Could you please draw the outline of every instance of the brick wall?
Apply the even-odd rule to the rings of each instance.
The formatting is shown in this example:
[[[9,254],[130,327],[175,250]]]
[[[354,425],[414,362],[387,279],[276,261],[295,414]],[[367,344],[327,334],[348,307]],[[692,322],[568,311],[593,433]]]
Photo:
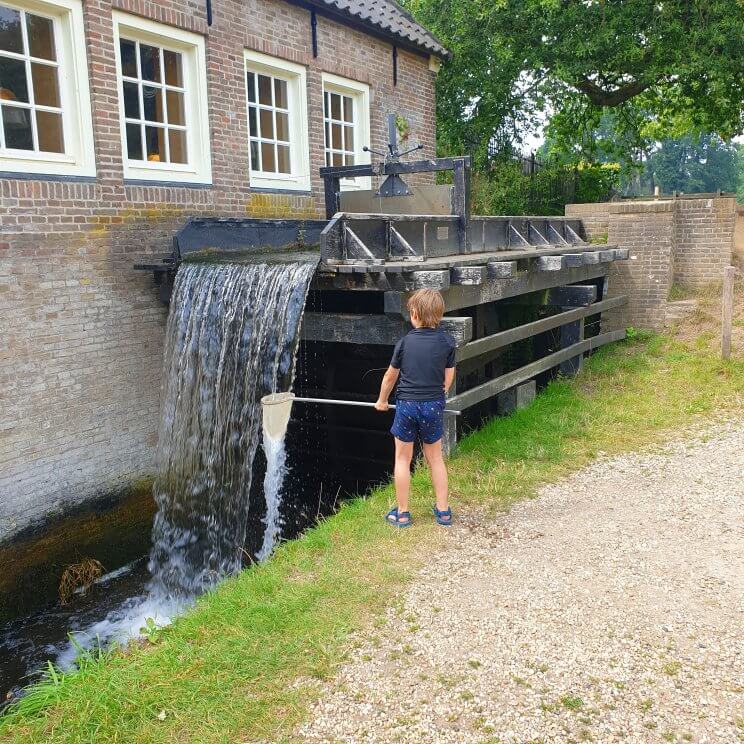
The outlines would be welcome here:
[[[648,201],[634,200],[594,204],[574,204],[566,206],[566,215],[583,219],[587,239],[607,237],[607,243],[630,250],[630,261],[613,263],[609,275],[609,296],[628,295],[628,306],[607,315],[606,324],[609,328],[629,326],[658,329],[664,325],[668,295],[673,283],[692,290],[721,280],[723,267],[731,263],[734,242],[735,206],[733,197],[698,198],[689,196],[679,198]]]
[[[601,241],[607,238],[609,226],[609,203],[589,203],[585,204],[572,204],[566,205],[565,212],[566,216],[581,218],[583,225],[586,239],[590,241]]]
[[[744,265],[744,204],[738,204],[736,208],[736,218],[734,236],[734,253],[738,258],[740,265]]]
[[[730,265],[732,258],[736,217],[735,197],[715,197],[713,198],[689,198],[676,200],[676,228],[674,262],[674,283],[689,289],[697,289],[715,282],[721,282],[724,267]]]
[[[386,114],[396,111],[410,120],[412,138],[421,141],[429,154],[434,154],[434,80],[426,58],[399,49],[397,88],[392,85],[392,45],[318,16],[318,59],[312,57],[309,12],[278,0],[249,0],[217,4],[212,27],[207,28],[203,2],[127,0],[87,0],[84,6],[97,170],[96,179],[85,182],[0,178],[0,542],[36,520],[92,497],[126,491],[152,473],[158,419],[160,370],[166,310],[160,305],[150,276],[132,271],[132,264],[145,255],[169,251],[173,234],[189,215],[316,217],[323,215],[319,167],[324,164],[321,73],[327,72],[370,84],[371,145],[379,151],[387,140]],[[205,35],[213,184],[208,187],[144,186],[124,183],[111,7]],[[312,193],[296,195],[255,193],[249,187],[247,120],[244,93],[244,47],[306,65]]]

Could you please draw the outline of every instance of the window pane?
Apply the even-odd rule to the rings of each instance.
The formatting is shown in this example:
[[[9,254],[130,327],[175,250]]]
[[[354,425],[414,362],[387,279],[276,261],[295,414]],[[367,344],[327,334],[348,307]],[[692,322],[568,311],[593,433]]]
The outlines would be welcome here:
[[[250,154],[251,170],[261,171],[259,145],[257,141],[251,141],[250,146]]]
[[[252,72],[247,72],[247,79],[246,77],[247,84],[248,98],[249,102],[254,103],[256,102],[255,89],[255,74]]]
[[[289,131],[288,114],[278,112],[276,115],[276,124],[277,134],[276,136],[278,140],[289,141]]]
[[[9,148],[27,150],[33,150],[33,140],[31,123],[29,110],[8,106],[2,106],[2,114],[6,146]]]
[[[139,86],[135,83],[123,82],[123,92],[125,116],[130,118],[141,119],[139,96]]]
[[[141,127],[137,124],[126,124],[127,150],[128,158],[132,160],[143,160],[142,144],[141,139]]]
[[[20,11],[5,7],[0,5],[0,50],[3,50],[18,53],[23,53],[23,46],[20,17]]]
[[[344,134],[345,138],[344,145],[345,150],[353,152],[354,150],[354,132],[353,127],[347,125],[344,129]]]
[[[331,155],[329,151],[326,151],[325,158],[325,163],[327,167],[331,167]]]
[[[137,77],[136,52],[136,47],[135,42],[123,39],[120,39],[120,53],[121,59],[122,75],[135,78]]]
[[[164,57],[165,81],[168,85],[183,87],[182,64],[182,54],[167,50],[163,50]]]
[[[291,172],[290,165],[290,150],[288,146],[283,146],[279,145],[277,148],[278,162],[278,172],[288,174]]]
[[[28,39],[30,50],[30,55],[39,58],[50,60],[56,60],[56,56],[54,40],[53,23],[51,19],[41,17],[27,13],[26,18]]]
[[[161,89],[150,86],[144,85],[142,86],[144,113],[144,118],[149,121],[160,122],[164,122],[163,115]]]
[[[331,147],[330,136],[330,126],[328,122],[325,122],[324,126],[325,130],[325,145],[326,149]]]
[[[150,162],[166,162],[165,141],[165,128],[145,126],[145,140],[147,152],[147,160]]]
[[[262,143],[261,147],[262,165],[262,171],[267,172],[276,172],[274,152],[274,145],[270,143]]]
[[[166,95],[168,118],[168,122],[171,124],[185,125],[184,95],[183,93],[167,90]]]
[[[263,75],[258,75],[258,89],[259,103],[263,105],[272,105],[271,86],[271,78]]]
[[[331,116],[333,119],[340,120],[341,118],[341,96],[337,94],[330,94],[331,106]]]
[[[341,135],[341,125],[337,124],[331,124],[331,145],[332,149],[341,149],[342,144]]]
[[[260,125],[261,137],[265,139],[274,139],[273,112],[269,110],[260,109]]]
[[[352,154],[346,154],[345,159],[345,164],[348,165],[354,165],[355,163],[355,156]]]
[[[35,103],[41,105],[55,107],[60,107],[60,102],[57,78],[57,68],[47,65],[36,63],[32,63],[32,77]]]
[[[344,164],[343,161],[343,155],[339,153],[334,153],[332,156],[332,165],[335,166],[341,166]]]
[[[140,44],[140,53],[141,71],[142,79],[156,82],[160,82],[160,48],[144,44]]]
[[[344,115],[343,117],[345,122],[353,122],[353,99],[348,96],[343,96],[343,103]]]
[[[12,59],[0,56],[0,99],[13,101],[29,102],[25,63],[21,60]]]
[[[171,130],[169,132],[170,161],[174,163],[187,163],[186,132],[181,130]]]
[[[257,125],[257,111],[255,107],[250,107],[248,112],[249,124],[249,132],[250,136],[259,136]]]
[[[288,108],[287,87],[287,82],[279,79],[274,79],[275,93],[275,107],[287,109]]]
[[[61,114],[42,111],[36,111],[36,117],[39,147],[40,151],[47,152],[64,153],[64,148],[62,122]]]

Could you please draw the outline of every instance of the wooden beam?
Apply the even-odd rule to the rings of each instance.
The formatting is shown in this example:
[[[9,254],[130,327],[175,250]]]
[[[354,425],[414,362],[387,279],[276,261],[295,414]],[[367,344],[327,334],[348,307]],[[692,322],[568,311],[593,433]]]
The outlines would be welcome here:
[[[544,256],[537,258],[535,263],[537,271],[559,271],[564,268],[563,256]]]
[[[486,279],[486,266],[465,266],[463,267],[453,267],[450,271],[450,283],[453,285],[478,285],[483,284]]]
[[[627,295],[597,302],[591,305],[563,312],[479,339],[470,342],[458,349],[457,360],[461,361],[503,348],[516,342],[578,320],[585,317],[623,306],[627,304]]]
[[[523,367],[489,381],[451,398],[447,402],[447,408],[463,411],[507,389],[523,383],[571,358],[609,343],[625,338],[625,330],[618,330],[599,335],[585,340],[535,361]]]
[[[447,289],[450,285],[450,274],[449,270],[437,270],[433,271],[416,271],[412,272],[413,290],[424,289],[431,289],[442,290]]]
[[[510,278],[516,274],[517,270],[517,261],[489,261],[487,265],[488,277],[491,280]]]
[[[474,286],[454,285],[443,293],[447,312],[542,290],[557,286],[567,285],[600,277],[606,275],[607,267],[599,264],[592,266],[583,266],[578,268],[564,269],[559,272],[519,272],[515,277]],[[405,314],[405,307],[409,294],[401,291],[386,291],[384,297],[384,313]]]
[[[302,340],[362,344],[393,345],[413,327],[400,316],[308,312],[304,314],[301,334]],[[472,339],[473,333],[472,318],[447,316],[442,321],[441,327],[453,336],[458,346],[462,346]]]
[[[597,287],[594,285],[573,285],[575,286],[556,287],[550,288],[547,292],[547,296],[545,304],[563,307],[580,307],[589,305],[597,300]]]

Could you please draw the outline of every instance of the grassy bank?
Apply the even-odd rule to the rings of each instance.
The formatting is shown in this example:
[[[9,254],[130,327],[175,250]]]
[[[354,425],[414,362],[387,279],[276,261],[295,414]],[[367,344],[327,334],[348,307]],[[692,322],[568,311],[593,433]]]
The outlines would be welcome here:
[[[308,532],[302,539],[284,545],[269,563],[247,570],[202,599],[194,610],[144,644],[85,662],[81,670],[36,687],[0,724],[0,740],[20,742],[244,742],[284,740],[305,713],[315,694],[313,680],[328,677],[342,660],[348,632],[369,624],[436,549],[441,532],[427,515],[431,497],[425,472],[414,478],[414,530],[392,530],[380,519],[393,497],[389,486],[342,508],[338,514]],[[744,397],[744,359],[723,363],[702,343],[657,337],[624,342],[595,354],[578,380],[554,382],[529,408],[495,421],[462,442],[458,455],[450,462],[455,508],[480,507],[503,508],[516,499],[532,496],[537,487],[583,465],[600,454],[626,450],[664,438],[674,429],[717,411],[742,408]]]

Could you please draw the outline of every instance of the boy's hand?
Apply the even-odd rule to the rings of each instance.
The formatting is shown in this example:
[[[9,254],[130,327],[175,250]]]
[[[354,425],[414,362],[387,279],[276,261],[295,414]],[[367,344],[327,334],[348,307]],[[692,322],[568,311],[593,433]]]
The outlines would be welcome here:
[[[384,412],[389,410],[389,405],[388,401],[384,400],[378,399],[374,405],[375,409],[378,411]]]

